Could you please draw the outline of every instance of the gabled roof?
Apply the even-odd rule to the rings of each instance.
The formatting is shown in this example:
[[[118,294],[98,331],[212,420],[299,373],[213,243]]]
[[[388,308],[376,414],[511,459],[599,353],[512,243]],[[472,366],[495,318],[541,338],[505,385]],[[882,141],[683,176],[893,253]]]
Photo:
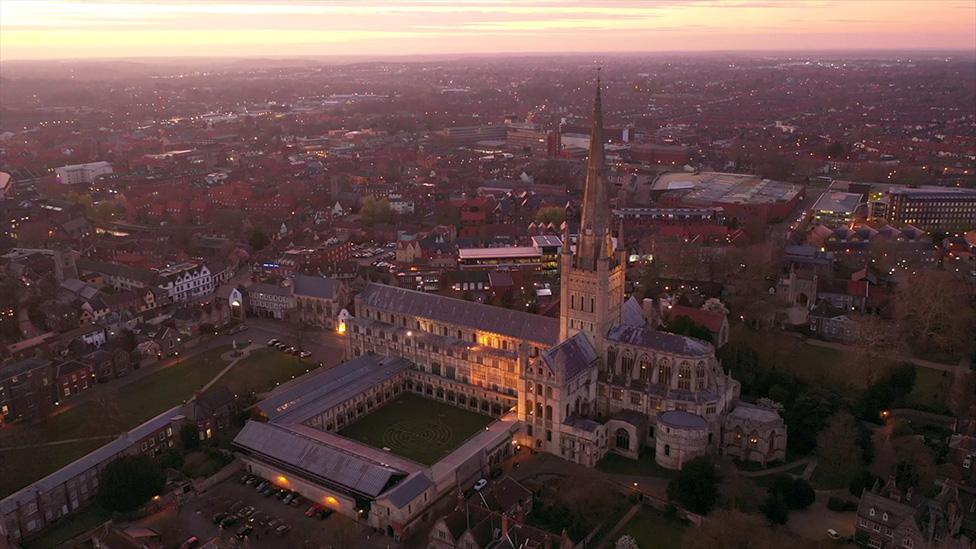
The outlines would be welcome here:
[[[704,341],[685,336],[658,331],[648,327],[637,327],[618,325],[610,329],[607,339],[611,341],[638,346],[648,349],[674,353],[687,356],[707,356],[713,353],[712,345]]]
[[[297,296],[306,296],[324,299],[334,300],[337,296],[342,283],[335,279],[316,276],[311,276],[299,274],[294,278],[293,293]]]
[[[307,437],[286,428],[267,423],[248,421],[234,440],[234,445],[246,451],[286,465],[314,478],[320,478],[355,492],[371,497],[377,497],[394,483],[406,476],[406,472],[379,464],[318,440]]]
[[[418,473],[402,482],[389,491],[386,496],[395,507],[402,508],[406,506],[425,491],[435,485],[425,473]]]
[[[686,316],[696,323],[705,326],[710,332],[715,333],[720,332],[725,321],[725,315],[719,312],[706,310],[680,305],[673,305],[670,310],[670,318],[676,318],[680,316]]]
[[[578,374],[594,365],[598,357],[596,352],[589,339],[582,331],[546,351],[542,356],[543,360],[556,375],[561,376],[566,380],[572,379]]]
[[[422,317],[450,324],[464,326],[479,330],[550,345],[556,344],[559,336],[559,323],[557,319],[438,295],[372,283],[358,296],[366,305],[408,316]]]

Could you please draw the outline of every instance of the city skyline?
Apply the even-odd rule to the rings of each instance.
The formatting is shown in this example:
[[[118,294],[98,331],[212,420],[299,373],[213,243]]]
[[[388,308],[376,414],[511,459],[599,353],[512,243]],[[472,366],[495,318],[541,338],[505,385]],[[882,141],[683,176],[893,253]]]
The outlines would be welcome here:
[[[4,1],[0,26],[5,38],[0,60],[33,59],[149,57],[299,57],[345,55],[389,56],[442,54],[705,51],[864,50],[971,50],[976,41],[976,3],[954,0],[925,3],[889,0],[857,2],[819,1],[718,1],[672,0],[625,2],[476,0],[450,3],[433,0],[406,0],[394,2],[224,1],[185,2],[181,0],[81,2],[76,0]]]

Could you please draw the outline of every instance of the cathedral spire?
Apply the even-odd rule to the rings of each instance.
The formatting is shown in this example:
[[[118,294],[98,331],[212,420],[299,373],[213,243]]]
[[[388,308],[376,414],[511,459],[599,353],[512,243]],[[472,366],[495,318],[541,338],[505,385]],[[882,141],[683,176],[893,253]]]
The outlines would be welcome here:
[[[593,114],[591,135],[580,230],[580,243],[578,255],[580,266],[594,268],[597,259],[612,255],[613,250],[606,247],[606,236],[610,234],[610,212],[607,187],[604,146],[601,83],[598,71]]]

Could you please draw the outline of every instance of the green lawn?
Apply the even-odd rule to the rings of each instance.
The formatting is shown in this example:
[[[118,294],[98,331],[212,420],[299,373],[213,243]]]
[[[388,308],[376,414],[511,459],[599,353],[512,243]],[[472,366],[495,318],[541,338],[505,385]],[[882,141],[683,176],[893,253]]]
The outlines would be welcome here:
[[[633,537],[640,549],[669,549],[680,547],[684,533],[688,526],[676,518],[669,518],[651,509],[644,507],[628,522],[618,536],[629,535]],[[617,540],[613,539],[610,545],[615,544]]]
[[[475,433],[494,421],[494,418],[410,393],[406,393],[341,430],[339,434],[377,448],[389,447],[393,453],[426,465],[431,465],[448,454]]]
[[[938,412],[947,410],[947,400],[952,381],[952,375],[936,369],[921,367],[916,367],[916,380],[912,391],[908,396],[908,405]]]
[[[134,383],[119,387],[118,391],[105,391],[104,397],[87,401],[29,427],[37,442],[49,442],[68,439],[121,434],[189,398],[228,364],[219,357],[229,348],[222,347],[201,354],[159,371]],[[18,450],[0,451],[0,498],[41,478],[106,443],[108,439],[53,446],[24,451]]]
[[[63,518],[55,525],[46,531],[39,537],[23,544],[26,549],[45,549],[57,546],[70,540],[75,537],[94,529],[108,521],[111,517],[109,513],[94,505],[82,511]]]
[[[677,471],[664,468],[657,464],[652,451],[644,450],[637,461],[614,453],[608,453],[597,465],[597,469],[607,474],[633,476],[672,478],[676,476]]]
[[[277,383],[284,383],[304,374],[315,365],[307,360],[301,360],[297,357],[269,348],[255,351],[247,358],[239,362],[223,377],[217,383],[226,386],[236,394],[246,394],[252,392],[260,393],[274,388]]]
[[[733,326],[729,342],[740,342],[754,349],[758,353],[761,364],[792,373],[805,382],[816,385],[825,384],[846,390],[857,391],[865,389],[871,376],[887,369],[889,365],[872,361],[862,361],[841,350],[810,344],[785,332],[758,332],[738,323]]]

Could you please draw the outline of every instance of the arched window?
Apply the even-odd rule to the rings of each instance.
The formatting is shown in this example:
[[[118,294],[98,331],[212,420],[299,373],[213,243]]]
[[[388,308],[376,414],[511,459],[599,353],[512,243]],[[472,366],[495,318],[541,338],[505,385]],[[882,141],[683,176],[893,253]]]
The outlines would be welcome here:
[[[641,381],[646,383],[650,379],[651,364],[650,357],[646,354],[642,354],[639,361],[639,377]]]
[[[547,405],[545,408],[545,419],[550,421],[552,420],[553,410],[551,405]]]
[[[526,406],[527,414],[530,415],[534,413],[534,405],[533,401],[529,400],[526,401]]]
[[[697,364],[695,370],[696,388],[699,390],[703,390],[706,384],[705,367],[704,362],[699,361]]]
[[[665,456],[670,456],[670,446],[666,444],[664,447],[664,452]]]
[[[672,366],[669,359],[666,358],[661,361],[659,369],[658,379],[658,383],[669,385],[671,384],[672,372]]]
[[[606,363],[608,371],[615,371],[616,362],[617,354],[617,349],[612,346],[608,346],[607,351]]]
[[[690,389],[691,379],[691,370],[690,365],[686,362],[682,362],[679,367],[678,378],[678,388],[688,390]]]
[[[541,403],[536,403],[536,410],[535,412],[537,417],[542,417],[543,415],[543,408]]]
[[[623,428],[621,428],[616,431],[615,437],[616,439],[616,448],[624,450],[629,450],[630,442],[630,436],[627,430]]]
[[[632,371],[634,364],[634,358],[632,353],[628,349],[622,354],[621,363],[621,369],[620,373],[628,378],[632,378]]]

